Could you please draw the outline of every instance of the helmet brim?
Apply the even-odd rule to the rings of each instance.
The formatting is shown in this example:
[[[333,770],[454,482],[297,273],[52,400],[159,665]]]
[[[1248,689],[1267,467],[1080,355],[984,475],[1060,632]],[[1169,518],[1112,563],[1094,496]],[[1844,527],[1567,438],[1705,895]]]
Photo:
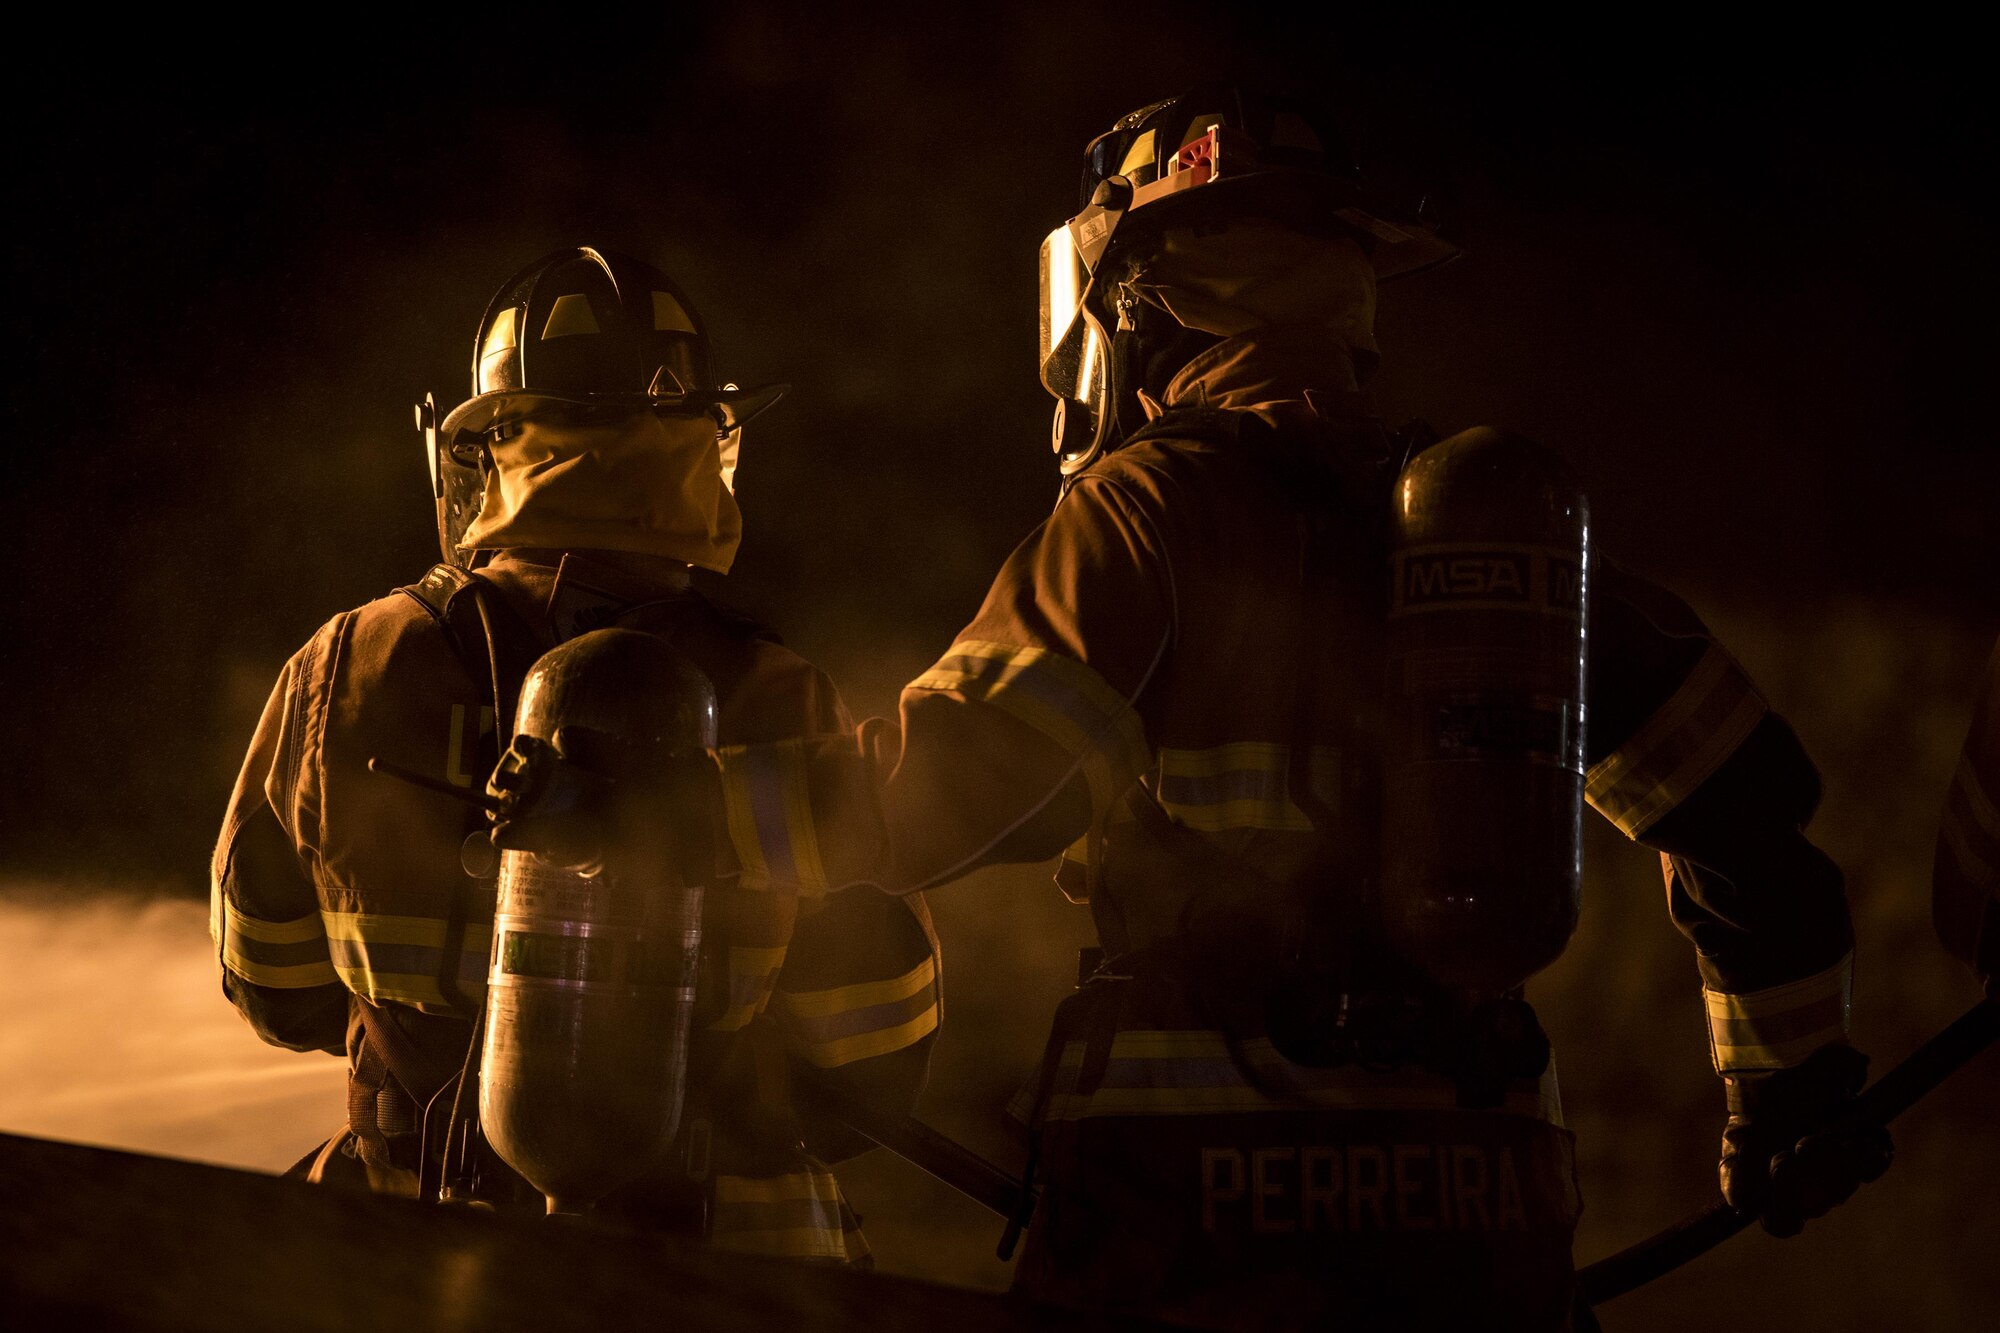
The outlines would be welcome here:
[[[476,395],[454,408],[438,427],[446,440],[464,433],[483,434],[505,415],[523,415],[537,404],[560,404],[593,407],[627,407],[635,410],[675,407],[689,414],[709,413],[718,420],[719,434],[734,432],[771,407],[791,388],[785,383],[747,388],[722,387],[699,395],[661,395],[642,392],[626,393],[564,393],[525,389],[499,389]]]

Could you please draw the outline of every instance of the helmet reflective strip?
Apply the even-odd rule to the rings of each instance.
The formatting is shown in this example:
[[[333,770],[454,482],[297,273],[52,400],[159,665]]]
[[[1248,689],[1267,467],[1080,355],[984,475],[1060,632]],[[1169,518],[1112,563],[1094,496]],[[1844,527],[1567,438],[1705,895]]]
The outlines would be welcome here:
[[[1156,136],[1154,130],[1147,130],[1136,138],[1124,157],[1116,174],[1128,176],[1140,168],[1152,168],[1155,164],[1155,148]]]
[[[580,293],[560,295],[556,300],[545,323],[541,336],[544,341],[565,336],[601,333],[599,324],[586,296]]]
[[[690,316],[677,299],[669,293],[655,290],[652,294],[653,318],[654,331],[670,331],[699,334]]]
[[[519,308],[510,306],[495,316],[481,349],[482,360],[499,352],[518,346],[517,323]]]

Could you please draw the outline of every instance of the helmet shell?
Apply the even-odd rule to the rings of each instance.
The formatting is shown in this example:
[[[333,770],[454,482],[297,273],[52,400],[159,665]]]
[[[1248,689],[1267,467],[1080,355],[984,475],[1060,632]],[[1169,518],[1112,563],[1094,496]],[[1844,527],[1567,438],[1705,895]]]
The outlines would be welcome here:
[[[688,413],[714,411],[725,429],[733,429],[777,399],[783,388],[745,390],[715,382],[712,348],[705,327],[688,298],[667,275],[644,261],[595,247],[575,247],[547,253],[509,278],[487,306],[476,335],[472,360],[472,396],[446,416],[441,428],[448,438],[460,432],[484,433],[509,408],[544,401],[594,405],[685,409]]]
[[[1266,217],[1307,233],[1343,233],[1359,240],[1381,282],[1436,266],[1461,253],[1427,226],[1392,222],[1366,207],[1354,159],[1330,121],[1305,102],[1271,96],[1226,83],[1211,83],[1129,113],[1087,146],[1077,214],[1044,238],[1040,260],[1040,374],[1044,388],[1058,400],[1052,442],[1066,484],[1112,447],[1117,432],[1114,328],[1129,329],[1130,312],[1109,310],[1111,277],[1172,228],[1220,225],[1237,218]]]
[[[425,438],[437,511],[440,548],[447,562],[466,563],[457,541],[476,519],[483,502],[486,434],[509,418],[550,403],[714,416],[727,454],[736,431],[779,399],[790,386],[778,384],[744,388],[716,381],[711,342],[696,308],[672,279],[649,263],[606,249],[584,246],[551,251],[514,273],[487,304],[474,340],[470,397],[442,416],[429,398],[417,407],[417,423]]]
[[[1130,201],[1119,224],[1128,237],[1235,216],[1272,216],[1302,230],[1344,230],[1356,236],[1368,252],[1379,282],[1417,272],[1455,258],[1461,251],[1426,226],[1388,220],[1367,205],[1355,160],[1331,119],[1308,102],[1259,93],[1226,83],[1211,83],[1127,114],[1086,148],[1079,198],[1080,215],[1089,211],[1107,181],[1120,177],[1130,189]]]

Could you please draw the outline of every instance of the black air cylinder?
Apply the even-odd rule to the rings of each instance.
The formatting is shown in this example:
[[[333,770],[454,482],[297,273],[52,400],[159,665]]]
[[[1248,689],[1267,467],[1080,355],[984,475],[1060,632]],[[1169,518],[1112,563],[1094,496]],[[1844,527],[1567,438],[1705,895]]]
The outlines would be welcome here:
[[[676,1134],[684,1095],[700,946],[703,885],[668,862],[661,842],[607,848],[602,869],[586,876],[524,851],[506,851],[501,864],[486,1014],[479,1110],[484,1133],[503,1159],[546,1196],[550,1213],[578,1213],[643,1170],[667,1148]],[[643,783],[647,766],[715,743],[716,701],[708,679],[658,636],[613,629],[593,631],[559,646],[537,660],[524,682],[516,731],[565,747],[565,757],[618,782]]]
[[[1382,919],[1393,947],[1444,986],[1475,996],[1504,993],[1559,957],[1577,923],[1581,883],[1580,827],[1584,777],[1584,676],[1590,558],[1587,502],[1565,461],[1532,440],[1476,428],[1427,448],[1406,467],[1394,492],[1391,601],[1386,644],[1388,702],[1383,777]]]

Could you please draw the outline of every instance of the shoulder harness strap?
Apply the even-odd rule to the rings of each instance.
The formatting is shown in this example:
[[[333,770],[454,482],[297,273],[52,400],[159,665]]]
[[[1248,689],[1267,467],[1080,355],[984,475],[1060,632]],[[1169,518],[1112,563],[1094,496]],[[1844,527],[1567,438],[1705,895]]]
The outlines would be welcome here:
[[[493,697],[497,733],[509,734],[522,680],[545,648],[541,640],[492,584],[473,572],[447,563],[433,566],[418,582],[395,590],[417,602],[444,633],[471,679],[486,686]]]

